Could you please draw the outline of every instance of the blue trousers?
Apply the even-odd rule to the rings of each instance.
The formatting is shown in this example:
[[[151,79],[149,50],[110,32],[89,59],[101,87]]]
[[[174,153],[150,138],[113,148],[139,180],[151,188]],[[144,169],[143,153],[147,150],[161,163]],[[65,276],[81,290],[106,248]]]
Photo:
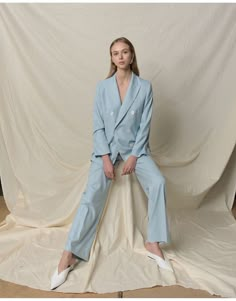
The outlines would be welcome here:
[[[103,168],[102,159],[98,157],[98,161],[92,161],[90,167],[86,189],[83,194],[69,233],[65,247],[65,249],[71,252],[82,260],[87,261],[89,260],[90,252],[96,233],[96,229],[104,209],[110,185],[112,180],[106,177]],[[135,173],[148,199],[148,214],[147,241],[152,242],[169,242],[169,234],[166,210],[165,185],[165,180],[156,164],[151,157],[146,155],[138,158],[135,167]],[[118,155],[115,165],[120,163],[118,162],[123,159]]]

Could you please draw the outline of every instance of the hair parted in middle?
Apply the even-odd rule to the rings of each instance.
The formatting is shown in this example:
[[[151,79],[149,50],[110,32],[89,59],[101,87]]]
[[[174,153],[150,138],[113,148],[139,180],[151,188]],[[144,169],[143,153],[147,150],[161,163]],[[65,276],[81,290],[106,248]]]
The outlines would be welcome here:
[[[114,74],[117,70],[117,66],[112,62],[112,54],[111,50],[113,45],[118,42],[122,42],[128,45],[131,52],[133,56],[133,59],[131,65],[130,63],[130,68],[138,77],[139,75],[139,70],[138,68],[136,55],[135,50],[133,45],[127,38],[123,37],[118,37],[120,38],[115,39],[111,44],[109,49],[111,61],[110,62],[110,69],[107,77],[105,78],[108,78],[114,75]]]

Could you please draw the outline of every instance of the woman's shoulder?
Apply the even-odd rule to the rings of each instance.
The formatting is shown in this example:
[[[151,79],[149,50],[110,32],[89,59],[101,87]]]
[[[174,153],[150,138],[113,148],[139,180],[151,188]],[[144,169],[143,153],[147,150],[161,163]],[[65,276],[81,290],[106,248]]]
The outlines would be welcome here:
[[[96,90],[99,91],[97,90],[102,90],[107,87],[110,86],[112,78],[111,80],[111,76],[110,78],[102,79],[97,81],[96,86]]]
[[[134,73],[134,75],[138,77],[140,81],[144,84],[151,84],[151,81],[147,79],[142,77],[143,76],[137,75]]]
[[[152,84],[150,80],[146,79],[143,78],[139,76],[138,78],[139,78],[140,83],[144,88],[148,89],[152,88]]]

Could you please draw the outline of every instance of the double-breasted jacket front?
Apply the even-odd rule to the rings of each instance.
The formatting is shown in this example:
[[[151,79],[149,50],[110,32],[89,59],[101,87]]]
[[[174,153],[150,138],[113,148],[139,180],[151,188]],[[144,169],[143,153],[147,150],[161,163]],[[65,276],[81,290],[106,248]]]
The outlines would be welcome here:
[[[90,159],[93,161],[105,154],[109,154],[112,162],[114,163],[119,152],[123,160],[126,160],[131,155],[138,157],[150,154],[149,140],[150,126],[152,113],[153,95],[151,82],[143,79],[138,76],[132,71],[131,77],[124,100],[121,103],[116,77],[116,73],[112,76],[106,79],[99,81],[97,85],[94,103],[93,120],[93,151]]]

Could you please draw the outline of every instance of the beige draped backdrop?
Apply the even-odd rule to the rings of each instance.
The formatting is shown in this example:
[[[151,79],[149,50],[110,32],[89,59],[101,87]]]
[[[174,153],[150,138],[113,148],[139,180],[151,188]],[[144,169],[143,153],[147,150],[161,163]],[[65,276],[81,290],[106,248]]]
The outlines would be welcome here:
[[[143,254],[147,225],[147,200],[135,175],[120,177],[122,165],[118,167],[116,180],[112,185],[89,261],[80,263],[58,290],[62,292],[113,292],[154,286],[179,284],[185,287],[197,288],[226,297],[236,297],[236,224],[231,212],[236,186],[236,84],[236,4],[120,4],[105,3],[101,4],[44,4],[0,4],[0,170],[5,200],[10,213],[0,227],[0,279],[44,290],[50,290],[50,278],[60,258],[70,226],[86,184],[92,148],[92,113],[96,82],[107,77],[109,66],[109,45],[116,37],[124,36],[131,40],[135,46],[141,77],[152,81],[154,96],[154,103],[150,142],[153,157],[165,177],[171,240],[171,244],[163,246],[174,268],[174,273],[158,269],[154,263]]]

